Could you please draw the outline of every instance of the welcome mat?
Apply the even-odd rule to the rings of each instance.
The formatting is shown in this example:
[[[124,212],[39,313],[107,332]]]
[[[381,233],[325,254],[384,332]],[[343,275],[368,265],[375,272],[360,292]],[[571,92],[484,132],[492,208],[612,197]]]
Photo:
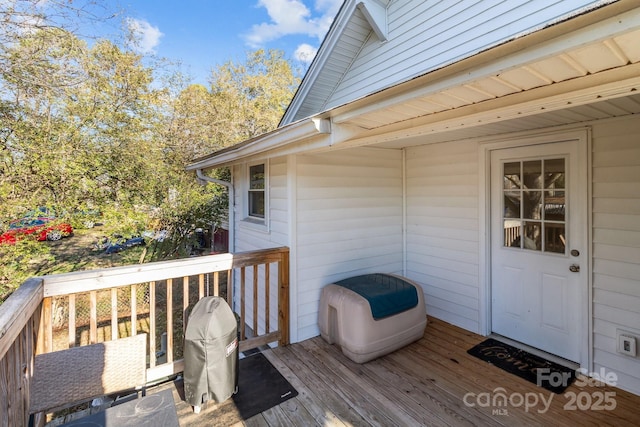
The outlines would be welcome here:
[[[231,397],[237,409],[244,420],[265,411],[286,401],[298,395],[298,393],[295,389],[280,373],[269,361],[262,353],[256,353],[239,360],[239,369],[238,392]]]
[[[566,367],[494,339],[490,338],[468,350],[468,353],[495,366],[555,393],[561,394],[575,379],[575,371]]]

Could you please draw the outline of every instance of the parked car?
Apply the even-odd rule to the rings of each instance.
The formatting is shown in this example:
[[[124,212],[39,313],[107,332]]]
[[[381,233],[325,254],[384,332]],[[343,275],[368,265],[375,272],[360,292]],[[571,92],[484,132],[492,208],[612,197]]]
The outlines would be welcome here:
[[[53,217],[40,217],[26,216],[26,217],[16,220],[10,222],[8,229],[4,233],[0,235],[0,244],[14,244],[20,239],[26,236],[35,236],[37,241],[56,241],[73,234],[73,227],[68,222],[57,222]]]

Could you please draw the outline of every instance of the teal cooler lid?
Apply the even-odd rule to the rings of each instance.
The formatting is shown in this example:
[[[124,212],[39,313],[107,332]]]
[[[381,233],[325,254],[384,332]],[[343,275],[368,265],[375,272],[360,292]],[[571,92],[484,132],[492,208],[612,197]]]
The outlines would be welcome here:
[[[335,283],[337,285],[352,290],[367,300],[370,306],[373,318],[376,320],[403,312],[417,306],[418,302],[418,294],[415,286],[401,278],[387,274],[377,273],[357,276],[342,280]]]

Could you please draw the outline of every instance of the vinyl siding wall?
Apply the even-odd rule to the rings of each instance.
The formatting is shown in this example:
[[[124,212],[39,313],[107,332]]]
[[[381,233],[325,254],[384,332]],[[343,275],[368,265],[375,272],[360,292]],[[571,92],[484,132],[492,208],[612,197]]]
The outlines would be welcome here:
[[[236,251],[287,245],[294,245],[296,271],[292,271],[297,330],[292,335],[299,341],[318,335],[317,318],[320,291],[324,285],[350,276],[372,272],[402,273],[406,262],[406,276],[424,286],[428,314],[469,330],[482,333],[479,269],[479,146],[474,140],[406,148],[406,260],[403,260],[403,190],[402,151],[370,148],[357,148],[327,153],[297,156],[293,167],[283,158],[269,161],[269,229],[260,230],[237,220]],[[593,357],[595,370],[603,369],[616,374],[621,388],[640,394],[640,357],[623,356],[616,351],[619,330],[634,335],[640,346],[640,120],[634,116],[629,118],[592,122],[592,174]],[[295,175],[295,204],[288,203],[287,170]],[[244,208],[243,191],[238,191],[236,198],[238,220]],[[296,224],[288,225],[288,206],[296,206]],[[295,234],[295,242],[290,243],[289,229]],[[244,173],[242,167],[236,167],[234,173]]]
[[[402,273],[402,157],[400,151],[365,148],[359,148],[323,154],[299,156],[297,160],[297,259],[298,339],[302,340],[319,335],[317,321],[319,300],[322,287],[335,281],[355,275],[376,272]]]
[[[269,226],[258,226],[244,220],[246,213],[246,205],[248,166],[242,165],[233,167],[234,180],[237,185],[235,195],[235,233],[236,237],[235,252],[239,252],[283,246],[289,246],[288,228],[287,175],[287,164],[285,158],[278,158],[267,161],[268,181],[268,212]],[[274,328],[278,326],[278,306],[277,269],[273,266],[270,270],[270,325]],[[246,269],[246,302],[253,301],[253,269]],[[251,303],[249,303],[246,312],[248,326],[253,324],[253,311]],[[263,316],[265,312],[264,308],[265,300],[264,296],[260,294],[258,315]],[[259,333],[264,333],[265,318],[260,317],[258,321]],[[260,266],[258,273],[259,283],[264,283],[264,266]],[[238,286],[234,293],[236,307],[239,307],[240,295],[240,290]],[[240,277],[238,273],[235,279],[237,285],[240,281]]]
[[[633,117],[625,119],[610,121],[593,125],[593,315],[594,367],[597,372],[602,368],[617,375],[619,386],[640,395],[640,355],[634,358],[617,353],[617,334],[619,329],[635,336],[637,345],[640,346],[640,119]]]
[[[526,32],[539,28],[544,24],[580,10],[586,6],[603,2],[579,0],[513,0],[500,2],[492,0],[466,0],[453,2],[449,0],[414,0],[410,1],[392,1],[388,8],[388,41],[382,44],[374,35],[369,38],[332,95],[324,109],[342,104],[460,60]]]
[[[475,332],[480,332],[479,311],[481,306],[479,273],[478,184],[478,145],[473,141],[420,146],[407,149],[407,276],[424,286],[428,314]],[[637,117],[591,122],[593,143],[592,164],[592,182],[593,348],[594,371],[614,372],[621,388],[640,394],[640,350],[635,358],[617,353],[617,337],[620,331],[634,336],[640,346],[640,121]]]
[[[478,148],[474,142],[462,142],[421,146],[407,149],[407,276],[423,285],[428,314],[475,332],[480,330],[479,320],[478,215]]]

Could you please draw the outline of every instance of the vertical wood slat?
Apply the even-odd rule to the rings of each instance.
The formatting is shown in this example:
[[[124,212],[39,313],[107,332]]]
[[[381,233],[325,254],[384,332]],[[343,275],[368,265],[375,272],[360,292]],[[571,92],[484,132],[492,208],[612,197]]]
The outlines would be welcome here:
[[[11,346],[0,360],[0,415],[0,425],[10,427],[14,425],[29,425],[29,409],[30,379],[33,373],[33,357],[35,353],[36,339],[36,332],[39,323],[40,315],[38,310],[26,323]]]
[[[233,300],[234,296],[233,289],[233,275],[232,270],[227,270],[227,301],[233,311],[234,306],[233,305]]]
[[[39,278],[31,278],[24,282],[0,307],[0,426],[25,426],[29,424],[30,380],[33,374],[33,367],[36,351],[45,351],[47,346],[45,336],[50,328],[43,326],[41,321],[45,311],[51,315],[51,301],[47,302],[49,309],[45,310],[45,305],[43,293],[43,281]]]
[[[76,294],[70,294],[68,298],[68,343],[69,349],[76,346]]]
[[[265,333],[270,333],[270,264],[266,262],[265,267]]]
[[[285,251],[281,256],[278,268],[279,293],[278,302],[279,307],[278,312],[278,328],[281,334],[279,342],[279,346],[285,346],[289,344],[289,267],[289,252]]]
[[[166,359],[167,363],[173,362],[173,279],[166,279],[166,302],[167,306],[166,315],[166,326],[167,338]]]
[[[6,352],[0,362],[0,403],[3,414],[7,421],[0,420],[0,426],[5,427],[9,427],[8,421],[12,419],[17,420],[23,418],[22,412],[18,406],[16,390],[19,386],[13,374],[14,368],[20,360],[16,355],[16,344],[20,338],[20,335],[25,331],[21,331],[12,345]],[[4,414],[5,409],[7,413]]]
[[[245,288],[246,274],[245,267],[241,267],[240,299],[240,312],[241,310],[240,317],[240,336],[241,340],[245,340],[245,317],[246,319],[245,312]]]
[[[149,312],[149,360],[151,368],[155,367],[156,363],[156,312],[155,308],[156,304],[156,282],[152,280],[149,284],[149,305],[150,303]]]
[[[185,276],[183,279],[183,302],[182,306],[183,320],[183,330],[183,335],[186,331],[188,320],[187,310],[189,305],[189,276]]]
[[[200,274],[198,279],[199,287],[199,299],[201,299],[205,296],[204,287],[204,274]]]
[[[118,309],[117,288],[112,288],[111,291],[111,340],[115,340],[118,339]]]
[[[258,266],[257,264],[253,266],[253,336],[259,336],[258,327],[258,308],[259,304],[258,281]]]
[[[20,400],[21,400],[24,416],[23,421],[28,422],[29,403],[31,379],[33,376],[33,363],[35,351],[35,337],[34,333],[40,320],[39,313],[36,312],[29,321],[22,333],[22,337],[20,340],[23,344],[20,356],[22,363],[16,365],[20,369],[19,373],[22,379],[21,386]]]
[[[42,312],[42,318],[40,323],[41,331],[39,334],[40,339],[39,346],[40,349],[38,353],[47,353],[53,351],[53,342],[52,319],[52,297],[48,297],[43,299]]]
[[[213,273],[214,277],[213,279],[214,283],[213,282],[214,290],[214,296],[220,296],[219,281],[219,272],[217,271]]]
[[[45,314],[45,303],[44,298],[40,307],[41,317],[38,327],[36,335],[37,335],[36,340],[36,355],[45,353],[45,329],[44,324]]]
[[[132,284],[130,289],[131,295],[130,305],[131,313],[130,312],[131,320],[131,336],[137,335],[137,284]]]
[[[90,305],[90,337],[89,342],[92,344],[97,343],[97,291],[92,291],[89,293]]]

